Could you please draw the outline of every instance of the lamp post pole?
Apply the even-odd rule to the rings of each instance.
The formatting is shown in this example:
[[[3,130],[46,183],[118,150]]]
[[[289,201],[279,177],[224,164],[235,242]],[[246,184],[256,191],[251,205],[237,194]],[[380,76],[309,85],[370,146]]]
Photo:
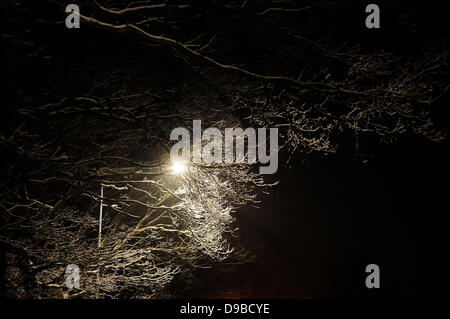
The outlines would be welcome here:
[[[102,224],[103,204],[103,185],[101,185],[100,196],[101,197],[100,200],[99,217],[99,222],[98,239],[98,247],[100,247],[101,243]]]
[[[101,183],[100,196],[100,200],[99,217],[99,221],[98,240],[98,248],[100,248],[101,244],[102,223],[103,207],[103,186]],[[96,299],[100,298],[99,297],[99,293],[100,269],[100,262],[97,270],[96,279],[97,277],[96,284]]]

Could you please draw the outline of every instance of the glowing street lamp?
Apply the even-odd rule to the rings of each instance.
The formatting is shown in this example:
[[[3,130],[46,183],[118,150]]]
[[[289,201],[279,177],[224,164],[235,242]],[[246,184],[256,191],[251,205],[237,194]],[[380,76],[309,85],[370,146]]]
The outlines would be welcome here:
[[[172,163],[172,168],[171,166],[172,172],[176,175],[180,175],[184,173],[187,169],[187,167],[185,163],[177,161]]]

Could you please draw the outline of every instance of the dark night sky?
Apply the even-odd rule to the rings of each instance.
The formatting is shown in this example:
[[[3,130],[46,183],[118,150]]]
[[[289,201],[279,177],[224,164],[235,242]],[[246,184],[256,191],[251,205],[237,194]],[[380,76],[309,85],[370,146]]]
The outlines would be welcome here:
[[[244,239],[255,251],[259,257],[255,271],[253,267],[243,267],[245,275],[236,273],[245,290],[234,293],[264,298],[371,297],[436,297],[448,294],[448,175],[448,152],[446,146],[427,146],[417,141],[414,145],[401,143],[394,147],[380,147],[381,152],[367,164],[357,164],[350,158],[313,159],[310,164],[302,165],[297,169],[281,169],[280,174],[280,187],[273,190],[267,204],[260,209],[243,210],[239,216],[239,222]],[[365,266],[371,263],[380,265],[382,289],[369,291],[364,286]],[[225,285],[227,287],[233,296],[233,285]],[[249,287],[244,286],[249,275]]]

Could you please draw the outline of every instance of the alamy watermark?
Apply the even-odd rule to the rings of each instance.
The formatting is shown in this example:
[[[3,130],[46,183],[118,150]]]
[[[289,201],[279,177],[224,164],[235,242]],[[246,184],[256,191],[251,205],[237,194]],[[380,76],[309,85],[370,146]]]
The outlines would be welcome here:
[[[218,128],[210,127],[202,131],[201,120],[194,120],[192,132],[192,153],[191,150],[191,143],[190,132],[187,128],[180,127],[173,129],[170,135],[170,140],[179,140],[172,147],[170,153],[171,161],[175,163],[180,161],[186,163],[190,161],[197,164],[245,163],[252,164],[256,163],[267,164],[266,166],[260,166],[259,170],[260,174],[274,174],[278,168],[278,128],[250,128],[244,129],[236,127],[224,129],[224,136]]]
[[[380,288],[380,269],[378,265],[376,264],[369,264],[368,266],[367,264],[365,271],[370,275],[367,275],[365,282],[367,288],[370,289],[376,288]]]
[[[80,271],[79,267],[75,264],[68,264],[65,271],[66,277],[65,283],[67,288],[71,289],[73,288],[80,289]]]
[[[80,28],[80,10],[78,5],[74,4],[68,4],[65,10],[68,15],[66,18],[65,23],[66,27],[70,29],[75,28]]]

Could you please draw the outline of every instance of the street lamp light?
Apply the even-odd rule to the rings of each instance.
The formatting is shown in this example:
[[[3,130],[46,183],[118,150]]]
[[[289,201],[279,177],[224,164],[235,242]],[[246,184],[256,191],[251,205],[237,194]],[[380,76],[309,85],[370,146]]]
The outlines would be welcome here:
[[[185,163],[178,161],[172,163],[172,168],[171,166],[172,172],[176,175],[180,175],[184,173],[187,169],[187,167]]]

